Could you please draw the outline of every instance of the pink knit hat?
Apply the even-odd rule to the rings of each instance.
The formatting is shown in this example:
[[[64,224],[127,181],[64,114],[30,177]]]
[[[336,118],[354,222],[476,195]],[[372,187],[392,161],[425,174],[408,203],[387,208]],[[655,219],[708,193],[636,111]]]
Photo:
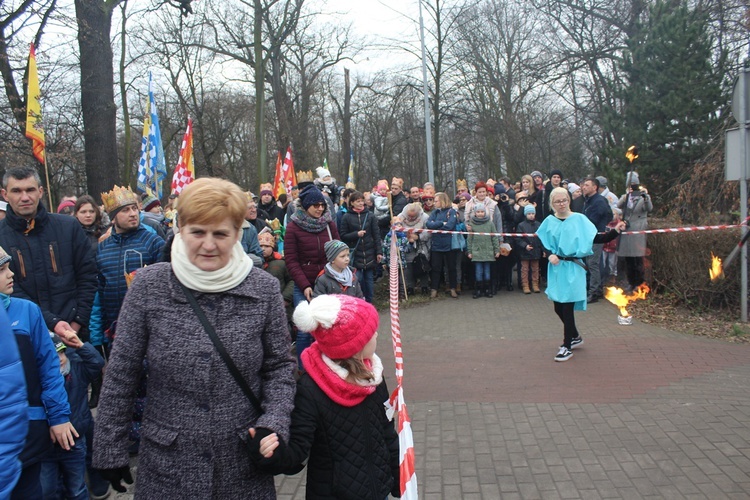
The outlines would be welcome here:
[[[379,316],[376,309],[364,300],[358,298],[342,295],[320,295],[309,302],[303,301],[296,308],[293,315],[294,322],[301,331],[309,332],[315,339],[320,349],[325,355],[334,360],[347,359],[360,352],[373,336],[378,328]]]

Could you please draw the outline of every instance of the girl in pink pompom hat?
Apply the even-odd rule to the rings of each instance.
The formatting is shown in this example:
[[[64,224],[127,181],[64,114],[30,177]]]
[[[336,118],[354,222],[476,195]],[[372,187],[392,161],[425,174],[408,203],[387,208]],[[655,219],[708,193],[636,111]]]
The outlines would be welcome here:
[[[301,354],[306,371],[298,382],[289,443],[285,443],[276,434],[261,428],[250,430],[251,439],[249,443],[256,467],[267,472],[293,474],[301,471],[308,456],[306,498],[386,498],[389,494],[400,497],[399,474],[399,449],[398,436],[386,409],[390,394],[382,375],[383,367],[380,359],[375,353],[379,316],[374,307],[363,299],[342,295],[322,295],[297,305],[293,318],[298,328],[311,333],[316,341]]]

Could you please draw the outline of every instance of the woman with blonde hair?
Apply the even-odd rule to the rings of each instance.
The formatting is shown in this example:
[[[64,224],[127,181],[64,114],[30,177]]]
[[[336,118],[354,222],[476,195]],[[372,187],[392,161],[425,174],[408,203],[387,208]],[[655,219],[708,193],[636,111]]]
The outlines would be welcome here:
[[[255,266],[239,244],[247,201],[240,188],[226,180],[204,177],[188,185],[180,196],[179,230],[171,247],[171,262],[155,264],[139,270],[124,300],[118,320],[118,332],[104,381],[97,418],[93,464],[117,491],[126,491],[121,482],[132,483],[126,438],[142,364],[147,358],[149,367],[149,399],[143,418],[136,498],[158,499],[259,499],[276,498],[273,477],[253,469],[246,451],[248,431],[252,426],[262,434],[278,433],[288,440],[295,388],[293,359],[289,353],[290,339],[278,280]],[[229,368],[230,362],[237,369],[235,374]]]
[[[431,298],[437,297],[437,292],[441,275],[446,261],[448,266],[448,276],[450,295],[454,298],[458,297],[456,290],[457,284],[457,277],[455,253],[451,252],[452,234],[432,233],[431,258]],[[435,209],[431,211],[426,224],[427,229],[449,231],[454,231],[457,223],[457,212],[452,207],[450,199],[447,194],[440,192],[435,195]]]

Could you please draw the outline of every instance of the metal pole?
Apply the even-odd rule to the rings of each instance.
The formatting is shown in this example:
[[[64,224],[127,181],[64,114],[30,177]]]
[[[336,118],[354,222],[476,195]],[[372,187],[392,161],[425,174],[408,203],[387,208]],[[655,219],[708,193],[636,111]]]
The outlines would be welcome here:
[[[422,62],[423,82],[424,106],[424,113],[427,155],[428,173],[428,181],[434,185],[434,172],[433,168],[431,127],[430,112],[427,78],[426,55],[425,44],[424,25],[422,11],[422,0],[419,0],[419,16],[421,39]]]
[[[747,217],[747,195],[747,178],[748,158],[747,135],[747,109],[746,94],[748,82],[747,83],[748,74],[746,69],[742,70],[740,85],[740,104],[739,108],[741,133],[740,148],[740,157],[742,161],[740,172],[741,219],[744,221]],[[741,250],[741,321],[745,324],[748,320],[748,303],[747,256],[747,248],[744,244]],[[741,230],[743,238],[748,229],[747,225],[743,225]]]

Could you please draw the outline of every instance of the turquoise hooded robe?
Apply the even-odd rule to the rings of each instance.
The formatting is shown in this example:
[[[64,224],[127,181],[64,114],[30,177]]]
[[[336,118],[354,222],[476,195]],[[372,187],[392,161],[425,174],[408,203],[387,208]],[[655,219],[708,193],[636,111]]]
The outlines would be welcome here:
[[[536,233],[544,247],[552,254],[562,257],[570,257],[583,258],[593,254],[593,240],[597,232],[596,228],[585,215],[577,213],[572,213],[565,219],[559,219],[554,216],[546,217]],[[587,299],[586,278],[586,270],[574,261],[561,260],[558,265],[548,264],[547,283],[546,294],[550,300],[562,303],[575,302],[574,310],[586,310]]]

